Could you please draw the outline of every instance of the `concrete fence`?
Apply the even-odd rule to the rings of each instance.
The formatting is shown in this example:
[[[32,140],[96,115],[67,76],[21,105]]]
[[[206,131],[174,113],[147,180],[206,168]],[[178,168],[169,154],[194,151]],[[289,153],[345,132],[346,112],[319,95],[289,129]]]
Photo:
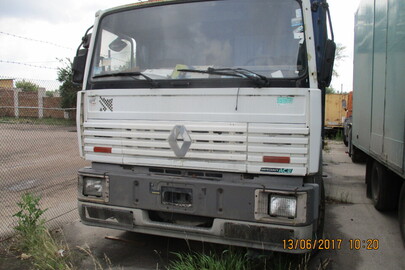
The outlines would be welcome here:
[[[8,89],[4,88],[0,88],[0,117],[14,117],[18,118],[22,117],[37,118],[56,118],[75,119],[75,108],[61,108],[61,97],[47,97],[45,88],[40,88],[35,92],[24,92],[20,89],[16,88]]]

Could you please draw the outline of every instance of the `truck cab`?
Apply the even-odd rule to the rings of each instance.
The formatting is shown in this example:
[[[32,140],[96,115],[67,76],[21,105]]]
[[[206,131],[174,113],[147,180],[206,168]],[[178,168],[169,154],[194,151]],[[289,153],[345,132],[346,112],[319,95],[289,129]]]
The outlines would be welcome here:
[[[98,12],[91,34],[86,33],[73,65],[75,81],[83,84],[83,90],[78,93],[77,106],[77,129],[81,157],[91,162],[91,166],[79,170],[78,195],[78,208],[82,222],[87,225],[106,227],[143,233],[269,250],[297,253],[308,252],[307,248],[286,248],[286,241],[292,239],[317,239],[322,237],[324,209],[321,158],[324,88],[330,83],[335,44],[327,38],[327,5],[325,1],[267,0],[223,0],[219,1],[156,1],[142,2]]]

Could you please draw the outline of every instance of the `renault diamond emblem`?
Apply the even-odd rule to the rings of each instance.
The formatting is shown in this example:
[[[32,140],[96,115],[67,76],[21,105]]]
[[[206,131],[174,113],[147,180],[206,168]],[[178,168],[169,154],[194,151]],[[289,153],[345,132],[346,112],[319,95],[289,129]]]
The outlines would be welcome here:
[[[183,125],[176,125],[172,130],[169,136],[168,141],[171,148],[174,152],[177,157],[184,157],[186,154],[191,144],[191,139],[186,129]]]

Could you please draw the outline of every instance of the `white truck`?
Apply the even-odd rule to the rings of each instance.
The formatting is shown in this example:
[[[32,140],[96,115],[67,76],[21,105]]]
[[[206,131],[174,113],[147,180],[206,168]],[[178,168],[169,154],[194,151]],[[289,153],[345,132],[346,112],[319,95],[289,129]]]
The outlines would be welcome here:
[[[356,15],[355,30],[354,71],[353,112],[352,124],[349,138],[350,154],[354,162],[367,161],[366,174],[367,193],[373,201],[376,209],[381,211],[398,209],[401,233],[405,245],[405,185],[403,184],[405,176],[404,142],[405,130],[405,92],[403,88],[405,84],[405,2],[401,0],[386,1],[382,0],[368,0],[362,1]]]
[[[92,163],[91,167],[80,169],[78,181],[78,208],[82,222],[87,225],[113,228],[136,232],[269,250],[302,253],[312,249],[316,242],[309,242],[322,237],[324,213],[324,194],[322,178],[321,157],[324,89],[331,82],[335,45],[328,37],[328,7],[326,1],[301,0],[223,0],[219,1],[148,1],[97,12],[94,27],[91,34],[86,33],[73,64],[74,82],[83,83],[83,90],[77,94],[77,128],[81,156]]]

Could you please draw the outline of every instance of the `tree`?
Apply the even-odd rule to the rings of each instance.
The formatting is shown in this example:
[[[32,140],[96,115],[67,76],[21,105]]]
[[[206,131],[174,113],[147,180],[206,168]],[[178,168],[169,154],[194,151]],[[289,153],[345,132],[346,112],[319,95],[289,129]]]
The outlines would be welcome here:
[[[81,90],[81,86],[74,84],[72,80],[73,76],[72,63],[67,57],[66,60],[58,60],[64,64],[64,67],[59,67],[57,73],[58,77],[57,80],[62,83],[59,89],[60,94],[61,98],[61,108],[71,108],[76,107],[77,92]]]
[[[49,97],[54,97],[56,93],[57,94],[59,91],[60,90],[55,90],[51,91],[49,90],[47,91],[46,92],[46,96]]]
[[[326,94],[335,94],[336,92],[336,91],[331,85],[330,87],[326,87]]]
[[[39,85],[33,83],[28,81],[23,80],[21,81],[16,82],[16,88],[18,88],[25,92],[37,92],[40,87]]]
[[[338,77],[340,76],[336,70],[337,67],[339,66],[340,62],[346,58],[347,58],[347,55],[345,54],[346,46],[343,45],[339,43],[337,44],[336,45],[335,58],[334,63],[333,76]]]

